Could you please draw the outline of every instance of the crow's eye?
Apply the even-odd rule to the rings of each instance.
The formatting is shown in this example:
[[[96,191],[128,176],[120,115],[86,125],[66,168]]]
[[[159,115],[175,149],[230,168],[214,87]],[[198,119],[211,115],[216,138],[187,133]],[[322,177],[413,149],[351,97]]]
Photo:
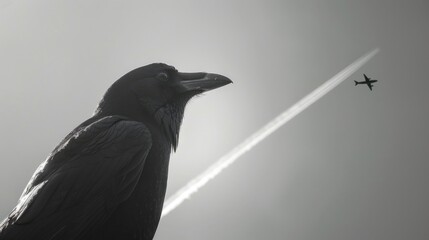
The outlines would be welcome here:
[[[167,81],[168,79],[168,75],[166,73],[162,72],[158,74],[157,74],[156,78],[159,80],[163,81]]]

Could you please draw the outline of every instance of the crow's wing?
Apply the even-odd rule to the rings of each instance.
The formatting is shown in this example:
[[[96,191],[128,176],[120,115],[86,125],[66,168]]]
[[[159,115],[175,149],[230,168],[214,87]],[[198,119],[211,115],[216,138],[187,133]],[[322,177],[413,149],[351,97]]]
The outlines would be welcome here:
[[[0,239],[11,239],[78,239],[92,228],[106,221],[117,206],[131,195],[143,169],[146,157],[152,145],[150,131],[141,123],[118,117],[106,117],[78,130],[58,147],[48,159],[37,170],[20,199],[18,204],[7,219],[0,225]]]

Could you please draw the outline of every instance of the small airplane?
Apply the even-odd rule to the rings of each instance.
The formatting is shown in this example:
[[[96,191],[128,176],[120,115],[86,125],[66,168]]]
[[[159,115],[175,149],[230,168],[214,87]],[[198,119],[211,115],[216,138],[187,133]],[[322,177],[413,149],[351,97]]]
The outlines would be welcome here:
[[[364,74],[363,74],[365,78],[365,81],[357,82],[359,81],[354,80],[355,84],[355,86],[359,84],[367,84],[371,91],[372,91],[372,87],[373,87],[372,83],[374,83],[378,81],[379,80],[372,79],[368,77]]]

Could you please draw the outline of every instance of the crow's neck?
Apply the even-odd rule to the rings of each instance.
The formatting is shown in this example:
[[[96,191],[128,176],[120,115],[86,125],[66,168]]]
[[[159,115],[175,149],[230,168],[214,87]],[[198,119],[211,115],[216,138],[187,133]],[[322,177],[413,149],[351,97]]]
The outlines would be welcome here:
[[[111,103],[107,103],[102,100],[94,114],[93,118],[98,118],[110,115],[120,115],[133,120],[151,124],[152,123],[158,126],[164,134],[166,138],[170,143],[173,149],[176,150],[178,143],[180,128],[182,121],[186,104],[192,97],[192,95],[183,95],[167,103],[160,105],[156,102],[146,99],[139,99],[139,103],[133,106],[130,104],[126,107],[116,105]]]
[[[174,150],[178,149],[177,148],[179,136],[180,128],[182,121],[184,113],[186,103],[178,103],[168,104],[160,108],[156,111],[154,115],[156,121],[161,128],[166,137],[170,142]]]

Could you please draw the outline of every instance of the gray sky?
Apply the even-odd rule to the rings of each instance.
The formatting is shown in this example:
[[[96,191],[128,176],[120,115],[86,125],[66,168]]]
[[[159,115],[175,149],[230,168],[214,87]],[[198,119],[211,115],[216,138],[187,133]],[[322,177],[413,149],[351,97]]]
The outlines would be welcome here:
[[[191,101],[186,111],[178,151],[172,155],[168,191],[170,195],[257,129],[369,50],[379,46],[380,53],[342,84],[248,153],[176,210],[162,220],[155,239],[225,239],[364,240],[428,239],[429,183],[428,143],[429,101],[427,80],[429,29],[429,3],[424,0],[396,1],[306,0],[286,1],[90,1],[17,1],[0,0],[0,107],[2,123],[0,127],[0,218],[5,217],[13,208],[27,182],[36,168],[63,137],[78,124],[89,117],[107,87],[118,78],[133,68],[155,62],[164,62],[175,66],[182,71],[206,71],[219,73],[232,78],[234,84],[206,94]],[[353,80],[363,80],[362,73],[379,80],[372,93],[364,86],[354,87]]]

